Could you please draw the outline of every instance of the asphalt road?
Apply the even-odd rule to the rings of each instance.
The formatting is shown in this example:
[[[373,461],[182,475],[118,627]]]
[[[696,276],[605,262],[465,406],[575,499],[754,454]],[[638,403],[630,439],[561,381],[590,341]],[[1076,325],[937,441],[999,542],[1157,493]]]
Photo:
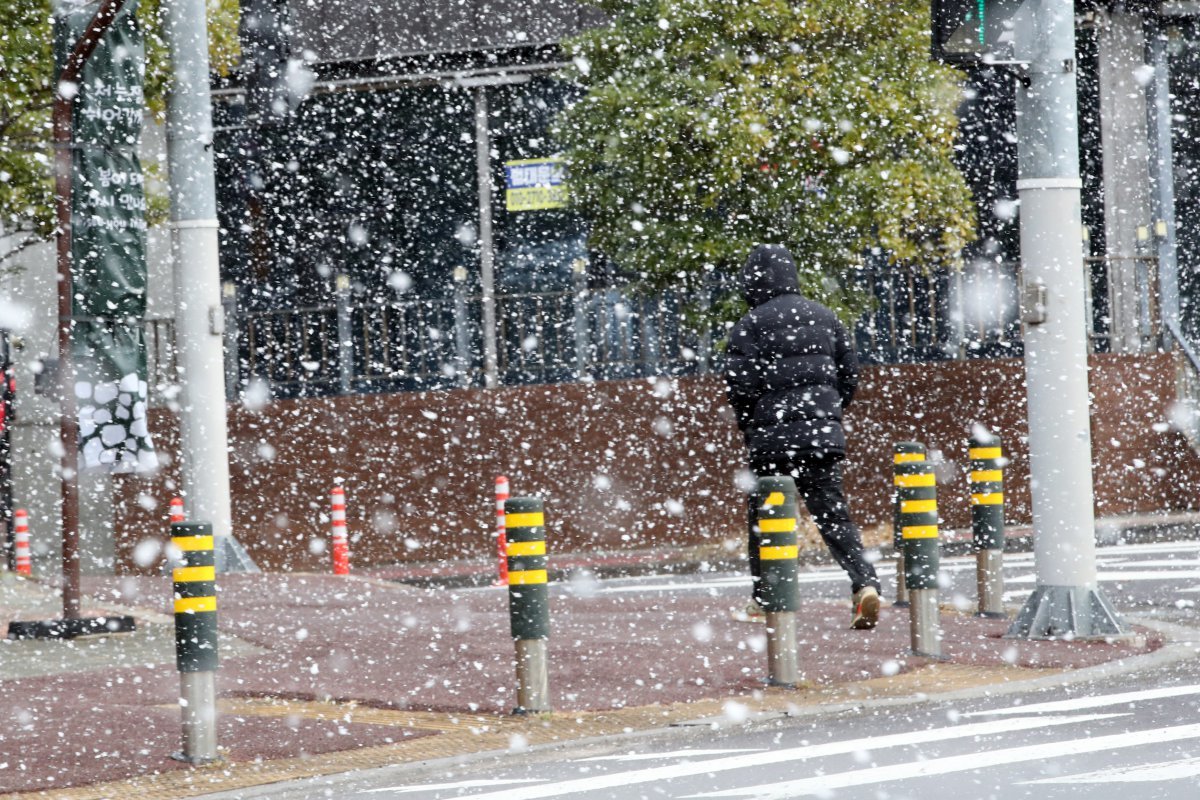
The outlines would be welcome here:
[[[1115,665],[1091,681],[1000,695],[982,690],[956,702],[866,703],[857,711],[744,721],[734,705],[720,724],[699,724],[646,734],[530,751],[516,742],[511,753],[334,776],[241,792],[238,797],[289,800],[332,797],[389,800],[600,798],[835,798],[883,800],[956,796],[969,800],[1088,798],[1092,800],[1196,800],[1200,792],[1200,658],[1170,661],[1149,655],[1135,673]],[[1119,609],[1136,617],[1196,625],[1195,601],[1200,599],[1200,542],[1105,547],[1097,552],[1101,587]],[[745,576],[713,574],[593,582],[585,577],[555,590],[605,593],[696,592],[735,596],[749,589]],[[943,597],[971,608],[974,591],[974,559],[945,559]],[[1007,600],[1017,604],[1035,584],[1032,554],[1006,557]],[[805,571],[801,590],[811,597],[841,597],[846,591],[844,575],[833,569]],[[881,578],[891,579],[890,564],[880,564]]]

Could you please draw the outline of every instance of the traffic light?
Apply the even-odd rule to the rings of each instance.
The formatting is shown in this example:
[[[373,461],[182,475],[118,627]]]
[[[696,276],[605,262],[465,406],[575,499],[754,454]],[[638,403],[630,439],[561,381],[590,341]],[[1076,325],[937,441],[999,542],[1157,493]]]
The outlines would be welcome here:
[[[1018,12],[1025,0],[931,0],[931,41],[933,58],[941,61],[960,64],[1012,61],[1014,57],[1014,29]]]

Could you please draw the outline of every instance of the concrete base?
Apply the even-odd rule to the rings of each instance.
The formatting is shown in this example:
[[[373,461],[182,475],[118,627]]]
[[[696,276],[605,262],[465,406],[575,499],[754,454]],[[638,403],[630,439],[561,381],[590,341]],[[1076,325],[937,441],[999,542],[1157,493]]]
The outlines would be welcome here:
[[[1007,632],[1004,638],[1047,639],[1105,639],[1128,635],[1128,629],[1119,617],[1116,611],[1098,589],[1084,586],[1038,586],[1030,596]]]
[[[260,573],[261,569],[256,565],[243,545],[233,535],[217,535],[214,540],[216,571],[221,574],[236,573]]]

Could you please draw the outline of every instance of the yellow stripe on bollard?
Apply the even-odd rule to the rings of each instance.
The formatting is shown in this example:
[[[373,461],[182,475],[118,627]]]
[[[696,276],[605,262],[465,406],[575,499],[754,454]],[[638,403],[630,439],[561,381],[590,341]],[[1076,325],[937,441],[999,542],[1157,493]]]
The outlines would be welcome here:
[[[185,537],[172,537],[172,544],[181,550],[186,551],[213,550],[214,545],[214,538],[211,536],[187,536]]]
[[[783,546],[765,546],[760,548],[760,560],[777,560],[794,559],[798,558],[798,545],[785,545]]]
[[[771,506],[780,506],[785,504],[786,500],[784,493],[780,492],[771,492],[764,502],[764,505]]]
[[[1002,458],[1002,447],[984,447],[982,448],[969,448],[969,458],[973,460],[980,460]]]
[[[506,553],[509,556],[533,556],[546,555],[546,544],[544,540],[536,541],[517,542],[513,541],[507,542]]]
[[[544,514],[541,512],[532,512],[526,513],[506,514],[505,519],[505,525],[507,529],[517,528],[544,527]]]
[[[936,476],[933,472],[923,474],[898,474],[894,476],[894,485],[898,487],[909,488],[931,487],[936,485]]]
[[[925,526],[911,526],[902,528],[902,537],[906,539],[929,538],[938,538],[938,526],[934,525],[927,525]]]
[[[894,463],[898,464],[902,463],[923,462],[926,457],[924,453],[916,452],[918,453],[894,453]]]
[[[174,581],[183,582],[215,581],[215,566],[193,566],[191,567],[178,567],[173,569],[172,576]]]
[[[760,519],[756,521],[761,533],[784,533],[794,531],[797,526],[797,522],[795,518],[778,518],[774,519]]]
[[[977,505],[1003,505],[1004,499],[1003,493],[989,493],[985,494],[971,494],[972,504]]]
[[[208,597],[178,598],[174,600],[174,613],[189,613],[215,611],[217,607],[216,596],[206,596]]]
[[[995,482],[1001,482],[1003,479],[1003,470],[980,470],[969,472],[969,480],[974,483]]]
[[[523,585],[542,584],[547,583],[548,578],[546,570],[528,570],[524,571],[509,571],[509,585]]]
[[[924,513],[937,511],[937,503],[936,499],[918,499],[914,500],[901,500],[901,513]]]

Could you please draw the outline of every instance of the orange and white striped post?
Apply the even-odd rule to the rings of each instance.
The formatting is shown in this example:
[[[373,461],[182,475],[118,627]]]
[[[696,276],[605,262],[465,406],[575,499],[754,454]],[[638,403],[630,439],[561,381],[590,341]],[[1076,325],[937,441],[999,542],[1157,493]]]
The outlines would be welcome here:
[[[505,503],[509,498],[509,483],[507,477],[500,476],[495,479],[496,521],[496,529],[497,551],[499,562],[499,575],[496,585],[508,585],[506,524],[505,515]]]
[[[174,497],[170,502],[169,522],[172,524],[185,522],[184,503],[182,497]]]
[[[333,575],[348,575],[350,571],[350,557],[348,545],[346,518],[346,501],[344,489],[339,485],[335,485],[331,492],[332,549],[333,569]]]
[[[14,512],[14,537],[16,574],[27,576],[32,575],[31,554],[29,538],[28,517],[27,510],[17,508]]]

